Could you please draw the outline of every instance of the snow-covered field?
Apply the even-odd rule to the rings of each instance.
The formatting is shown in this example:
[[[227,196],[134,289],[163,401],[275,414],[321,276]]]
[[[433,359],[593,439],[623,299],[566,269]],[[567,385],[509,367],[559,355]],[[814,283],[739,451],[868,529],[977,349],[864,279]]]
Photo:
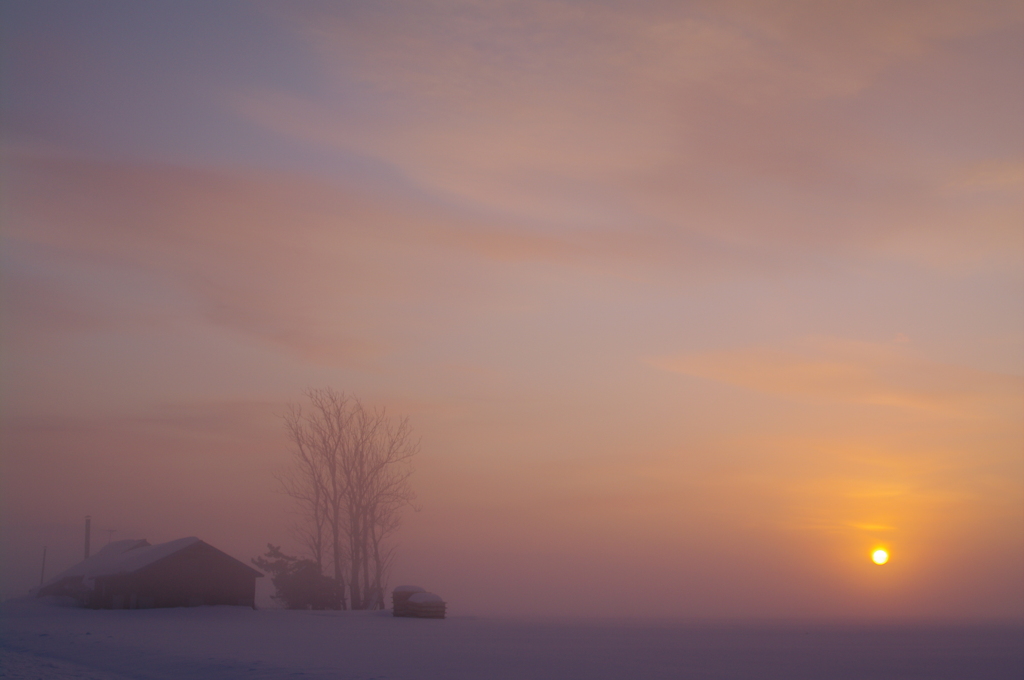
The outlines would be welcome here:
[[[316,678],[357,679],[519,679],[689,678],[882,679],[896,678],[1015,679],[1024,678],[1024,625],[931,626],[885,625],[881,626],[644,621],[537,620],[457,617],[440,620],[393,618],[386,612],[329,612],[260,610],[232,607],[132,610],[83,610],[34,601],[11,601],[0,606],[0,675],[11,678],[120,680]]]

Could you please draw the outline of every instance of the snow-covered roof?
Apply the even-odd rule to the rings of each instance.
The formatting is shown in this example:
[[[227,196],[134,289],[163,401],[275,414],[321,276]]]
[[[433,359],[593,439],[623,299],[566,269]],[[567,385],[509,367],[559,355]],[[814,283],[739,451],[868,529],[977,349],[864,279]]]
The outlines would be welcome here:
[[[109,544],[89,558],[52,578],[46,585],[53,584],[70,577],[81,577],[85,579],[92,579],[99,576],[133,573],[189,546],[201,542],[197,537],[188,537],[156,545],[150,545],[144,540],[129,539]]]
[[[107,557],[114,555],[123,553],[133,549],[150,546],[150,543],[145,539],[123,539],[108,544],[103,547],[94,555],[88,559]]]
[[[43,587],[59,582],[70,577],[90,577],[103,572],[127,551],[151,546],[145,539],[123,539],[106,545],[90,557],[49,579]]]
[[[123,554],[114,565],[115,569],[98,575],[122,574],[131,573],[150,565],[187,547],[202,542],[196,537],[188,537],[138,549]]]
[[[409,597],[409,602],[412,603],[422,604],[431,603],[444,603],[441,597],[433,593],[425,592],[418,592]]]

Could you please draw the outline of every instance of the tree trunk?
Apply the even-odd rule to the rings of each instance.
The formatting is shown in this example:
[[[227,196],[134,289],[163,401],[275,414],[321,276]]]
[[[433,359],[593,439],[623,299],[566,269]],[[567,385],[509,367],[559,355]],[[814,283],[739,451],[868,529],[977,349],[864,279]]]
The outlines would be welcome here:
[[[360,591],[360,579],[361,553],[360,536],[362,529],[360,519],[357,512],[353,512],[351,521],[350,536],[351,555],[350,556],[350,597],[353,609],[363,609],[362,599]]]
[[[333,554],[334,576],[340,595],[340,608],[343,610],[347,609],[345,595],[345,584],[343,568],[343,554],[341,540],[340,514],[335,508],[332,525],[333,535]]]

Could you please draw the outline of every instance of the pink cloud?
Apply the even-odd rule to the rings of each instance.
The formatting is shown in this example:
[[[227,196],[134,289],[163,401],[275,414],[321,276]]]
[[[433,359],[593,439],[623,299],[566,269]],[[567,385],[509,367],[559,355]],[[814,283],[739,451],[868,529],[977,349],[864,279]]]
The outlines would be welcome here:
[[[1004,375],[929,361],[914,354],[903,346],[856,342],[833,338],[812,338],[789,348],[759,347],[648,359],[651,365],[673,372],[719,381],[768,394],[815,402],[822,401],[847,402],[925,410],[944,418],[952,416],[973,417],[984,414],[1005,417],[1019,407],[1024,390],[1024,379],[1018,376]]]
[[[296,24],[320,55],[326,79],[360,92],[357,105],[329,94],[315,98],[273,91],[231,94],[242,115],[287,137],[383,160],[421,188],[449,200],[601,243],[610,234],[627,234],[637,243],[652,242],[647,253],[684,250],[696,240],[765,251],[809,248],[817,252],[887,254],[939,265],[959,259],[1006,267],[1005,250],[1019,246],[1020,202],[965,200],[946,191],[950,169],[971,161],[938,142],[925,151],[911,143],[913,118],[867,122],[855,111],[889,107],[892,95],[933,62],[940,68],[950,44],[1021,23],[1021,11],[1012,2],[970,6],[950,1],[926,8],[900,3],[812,6],[718,3],[687,9],[660,3],[591,7],[554,3],[530,3],[485,11],[473,3],[418,6],[400,14],[295,10]],[[959,84],[951,80],[930,96],[942,101],[955,96]],[[996,76],[1008,82],[1018,77],[1007,64],[994,64]],[[928,117],[929,99],[914,113]]]

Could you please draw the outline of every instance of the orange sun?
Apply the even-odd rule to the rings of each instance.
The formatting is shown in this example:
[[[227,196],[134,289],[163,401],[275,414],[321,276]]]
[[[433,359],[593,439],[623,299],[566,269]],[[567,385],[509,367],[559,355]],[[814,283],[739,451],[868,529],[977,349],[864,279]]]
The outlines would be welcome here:
[[[886,550],[882,549],[876,549],[871,556],[873,562],[877,565],[883,565],[887,563],[889,559],[889,554]]]

